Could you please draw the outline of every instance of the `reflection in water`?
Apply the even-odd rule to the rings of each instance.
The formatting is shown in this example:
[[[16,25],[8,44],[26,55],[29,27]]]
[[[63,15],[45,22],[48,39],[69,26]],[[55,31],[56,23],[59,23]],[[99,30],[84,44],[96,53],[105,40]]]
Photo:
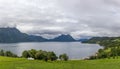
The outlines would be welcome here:
[[[58,55],[65,53],[68,54],[69,58],[72,59],[82,59],[89,56],[94,54],[96,53],[98,49],[103,48],[96,44],[83,44],[79,42],[37,42],[39,43],[35,42],[30,42],[32,43],[19,43],[5,44],[0,44],[0,49],[12,51],[14,53],[20,56],[21,56],[21,53],[25,50],[35,49],[38,50],[53,51]]]

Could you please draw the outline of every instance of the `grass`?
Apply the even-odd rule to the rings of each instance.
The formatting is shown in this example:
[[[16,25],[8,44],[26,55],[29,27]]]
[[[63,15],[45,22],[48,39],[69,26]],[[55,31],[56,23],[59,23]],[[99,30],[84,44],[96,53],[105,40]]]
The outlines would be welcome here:
[[[109,59],[93,60],[78,60],[62,61],[55,61],[53,62],[49,61],[48,62],[36,60],[31,61],[33,60],[29,60],[22,58],[12,58],[4,57],[0,57],[0,69],[120,69],[120,59]]]

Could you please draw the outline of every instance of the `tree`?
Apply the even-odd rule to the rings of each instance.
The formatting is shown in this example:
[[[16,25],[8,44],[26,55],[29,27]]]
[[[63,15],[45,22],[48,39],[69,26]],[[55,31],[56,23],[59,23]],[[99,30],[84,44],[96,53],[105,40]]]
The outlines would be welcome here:
[[[26,58],[30,57],[29,52],[25,50],[22,54],[22,57]]]
[[[56,58],[58,58],[54,52],[48,52],[48,55],[47,56],[49,60],[54,61],[58,59]]]
[[[35,58],[35,54],[38,52],[34,49],[29,50],[28,52],[30,56],[30,57]]]
[[[4,54],[4,56],[11,57],[17,57],[17,55],[12,53],[11,51],[6,51]]]
[[[68,54],[61,54],[59,57],[60,60],[62,60],[66,61],[70,58],[66,55]]]
[[[117,47],[112,47],[111,50],[111,55],[113,58],[114,60],[117,56],[118,57]]]
[[[44,51],[39,51],[35,54],[35,58],[41,60],[42,60],[46,57],[44,53],[42,52]]]
[[[33,49],[27,51],[25,51],[22,53],[22,57],[28,58],[29,57],[35,58],[35,59],[47,61],[49,60],[53,61],[58,59],[56,58],[58,58],[54,52],[50,52],[44,51],[41,50],[37,51]]]
[[[0,56],[4,56],[4,50],[1,50],[0,52]]]

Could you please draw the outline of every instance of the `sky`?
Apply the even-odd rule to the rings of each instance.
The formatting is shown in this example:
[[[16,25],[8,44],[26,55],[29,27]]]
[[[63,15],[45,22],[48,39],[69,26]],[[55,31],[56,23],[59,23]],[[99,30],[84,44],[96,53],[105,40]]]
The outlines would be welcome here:
[[[0,0],[0,27],[17,27],[21,32],[30,34],[34,35],[38,35],[42,36],[46,38],[53,38],[61,34],[69,34],[73,36],[73,37],[77,39],[82,37],[95,36],[120,36],[120,0]]]

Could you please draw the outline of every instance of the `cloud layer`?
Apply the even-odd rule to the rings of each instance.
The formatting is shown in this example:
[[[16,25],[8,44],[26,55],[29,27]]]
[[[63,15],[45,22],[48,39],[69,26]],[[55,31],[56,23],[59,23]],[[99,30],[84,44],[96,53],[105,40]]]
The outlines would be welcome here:
[[[0,27],[8,27],[8,26],[12,27],[16,27],[22,31],[23,32],[30,34],[41,35],[45,37],[51,38],[61,34],[70,34],[76,38],[87,36],[120,36],[120,7],[120,1],[118,0],[0,0]]]

